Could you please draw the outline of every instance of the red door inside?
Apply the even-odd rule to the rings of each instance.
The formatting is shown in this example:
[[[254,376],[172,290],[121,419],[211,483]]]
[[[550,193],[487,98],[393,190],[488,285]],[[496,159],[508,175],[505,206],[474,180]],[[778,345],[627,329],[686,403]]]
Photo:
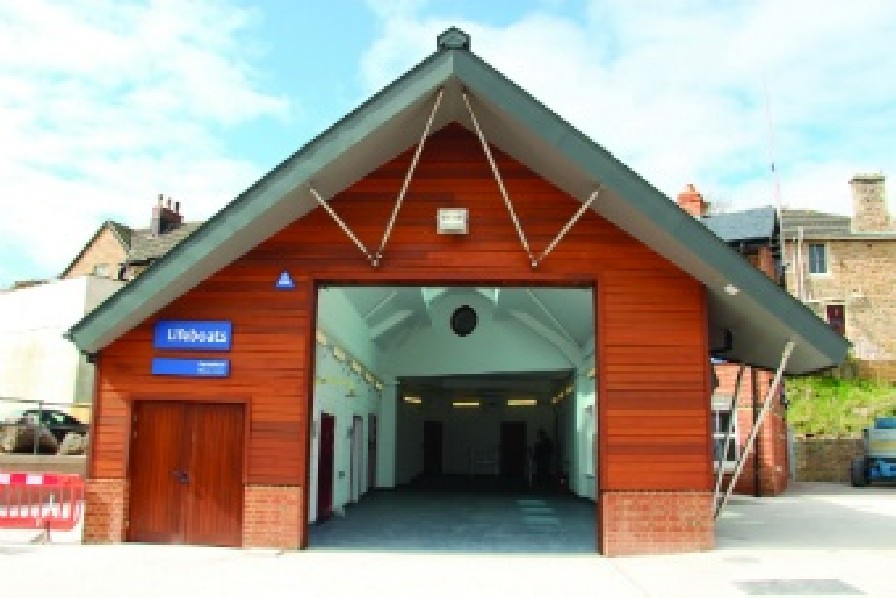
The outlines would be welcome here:
[[[194,404],[170,401],[135,403],[130,451],[130,471],[129,540],[139,542],[196,544],[222,546],[241,546],[242,540],[244,421],[243,406],[239,404]]]
[[[322,521],[332,517],[333,495],[333,481],[335,430],[335,417],[326,413],[321,413],[317,487],[318,500],[317,505],[317,520]]]
[[[368,469],[367,488],[375,488],[376,472],[376,436],[377,432],[376,427],[376,416],[370,413],[368,421],[369,428],[368,435]]]

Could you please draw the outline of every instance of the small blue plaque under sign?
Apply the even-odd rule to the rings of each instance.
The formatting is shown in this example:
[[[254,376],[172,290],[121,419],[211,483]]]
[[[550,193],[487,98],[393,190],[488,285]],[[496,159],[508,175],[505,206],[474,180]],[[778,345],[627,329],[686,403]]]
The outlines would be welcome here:
[[[156,323],[154,330],[154,347],[161,349],[180,349],[210,351],[227,351],[231,349],[232,325],[230,321],[183,321],[161,320]]]
[[[296,287],[295,282],[287,271],[283,271],[279,276],[275,284],[275,289],[286,290],[295,289]]]
[[[185,376],[194,377],[228,377],[230,372],[230,361],[226,359],[189,359],[167,358],[153,358],[151,373],[155,375]]]

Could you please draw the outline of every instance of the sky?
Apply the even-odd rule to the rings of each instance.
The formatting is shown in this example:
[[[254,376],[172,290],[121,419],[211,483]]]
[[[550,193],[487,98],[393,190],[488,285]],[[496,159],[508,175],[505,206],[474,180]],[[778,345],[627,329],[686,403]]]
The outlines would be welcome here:
[[[205,220],[301,146],[435,50],[435,35],[454,24],[471,35],[472,50],[672,198],[690,182],[718,207],[729,210],[776,204],[846,214],[852,209],[848,179],[859,171],[896,175],[896,3],[891,0],[727,0],[394,0],[267,1],[225,0],[3,0],[0,7],[0,289],[20,280],[57,277],[106,219],[146,228],[158,193],[179,201],[186,220]]]

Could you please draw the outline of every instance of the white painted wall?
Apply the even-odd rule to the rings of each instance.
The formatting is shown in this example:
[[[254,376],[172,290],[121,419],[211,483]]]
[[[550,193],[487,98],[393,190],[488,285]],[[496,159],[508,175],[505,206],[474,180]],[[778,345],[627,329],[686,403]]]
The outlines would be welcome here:
[[[318,328],[328,336],[328,346],[316,345],[313,423],[314,438],[312,442],[310,459],[311,475],[309,510],[309,521],[317,520],[317,477],[319,453],[319,432],[321,411],[335,416],[333,509],[338,513],[351,501],[351,487],[352,430],[354,416],[362,417],[362,462],[355,464],[363,496],[368,489],[368,467],[367,452],[370,414],[379,415],[381,398],[379,393],[358,373],[351,368],[351,359],[355,359],[372,370],[374,366],[375,351],[367,331],[367,327],[339,289],[321,289],[318,301]],[[332,348],[334,343],[349,354],[345,362],[335,358]],[[382,444],[382,432],[378,440]]]
[[[63,338],[63,334],[104,299],[122,286],[121,282],[90,276],[48,282],[38,286],[0,293],[0,396],[44,401],[57,404],[88,403],[92,402],[93,380],[93,366],[88,364],[71,342]],[[0,404],[0,413],[4,416],[21,406]]]
[[[569,473],[570,477],[570,488],[576,495],[587,498],[596,499],[596,458],[594,442],[596,435],[596,416],[597,412],[595,379],[588,376],[587,371],[593,366],[589,366],[579,370],[575,393],[570,401],[574,406],[574,410],[571,414],[572,436],[571,442],[575,452],[575,457]]]
[[[560,370],[577,367],[579,363],[572,363],[560,354],[555,346],[514,318],[497,313],[493,303],[475,291],[458,292],[453,291],[437,298],[430,307],[431,325],[416,329],[396,351],[383,355],[379,361],[380,367],[394,376],[475,374],[487,372],[510,372]],[[461,305],[469,305],[477,311],[478,325],[474,332],[466,337],[458,337],[449,326],[452,313]]]

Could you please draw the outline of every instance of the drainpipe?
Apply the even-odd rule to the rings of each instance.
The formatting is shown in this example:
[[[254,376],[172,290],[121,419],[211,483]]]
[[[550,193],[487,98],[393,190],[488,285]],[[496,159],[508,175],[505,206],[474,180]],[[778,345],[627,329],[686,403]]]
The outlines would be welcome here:
[[[758,376],[755,367],[750,368],[751,373],[752,399],[752,424],[755,429],[758,421],[758,404],[759,400],[758,393]],[[754,478],[753,482],[754,490],[754,496],[758,497],[761,496],[760,479],[760,467],[761,461],[760,457],[761,449],[761,437],[754,448]]]

